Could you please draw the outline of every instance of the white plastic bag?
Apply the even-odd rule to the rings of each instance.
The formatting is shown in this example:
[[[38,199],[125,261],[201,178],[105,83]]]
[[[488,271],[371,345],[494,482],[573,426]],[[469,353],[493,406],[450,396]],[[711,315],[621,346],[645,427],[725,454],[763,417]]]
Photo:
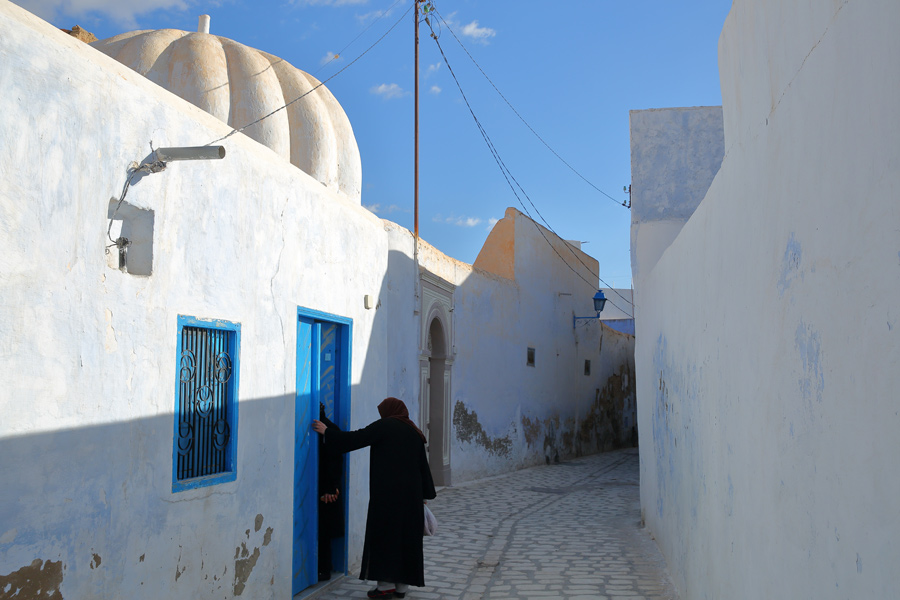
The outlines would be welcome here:
[[[434,515],[428,507],[427,505],[424,505],[424,529],[423,536],[435,536],[437,529],[437,521]]]

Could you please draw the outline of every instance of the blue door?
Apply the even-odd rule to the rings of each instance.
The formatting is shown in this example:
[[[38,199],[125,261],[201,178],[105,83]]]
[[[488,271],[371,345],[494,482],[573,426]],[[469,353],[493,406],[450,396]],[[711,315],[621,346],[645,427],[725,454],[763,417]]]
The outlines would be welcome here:
[[[298,309],[297,378],[295,409],[294,501],[293,510],[294,519],[292,581],[292,594],[296,594],[318,582],[318,438],[311,428],[312,419],[318,418],[320,404],[325,407],[326,416],[346,431],[349,421],[350,394],[349,359],[352,321],[348,319],[305,309]],[[346,537],[332,541],[333,565],[336,570],[345,572],[347,562]],[[344,482],[340,489],[346,519],[346,502],[347,462],[345,457]]]

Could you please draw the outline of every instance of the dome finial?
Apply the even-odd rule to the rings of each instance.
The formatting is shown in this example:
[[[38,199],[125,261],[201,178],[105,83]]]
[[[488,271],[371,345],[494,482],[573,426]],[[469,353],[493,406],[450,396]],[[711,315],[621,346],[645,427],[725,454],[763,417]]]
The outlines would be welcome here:
[[[198,32],[203,33],[210,33],[210,16],[205,14],[204,15],[200,15],[198,25]]]

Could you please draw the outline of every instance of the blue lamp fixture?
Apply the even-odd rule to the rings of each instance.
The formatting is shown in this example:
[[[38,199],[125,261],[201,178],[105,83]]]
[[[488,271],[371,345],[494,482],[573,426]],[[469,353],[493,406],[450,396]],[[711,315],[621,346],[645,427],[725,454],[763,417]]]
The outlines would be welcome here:
[[[600,314],[603,310],[607,301],[607,299],[602,291],[598,290],[596,294],[593,297],[594,309],[598,315],[590,317],[583,317],[573,316],[573,330],[576,326],[577,319],[600,319]]]

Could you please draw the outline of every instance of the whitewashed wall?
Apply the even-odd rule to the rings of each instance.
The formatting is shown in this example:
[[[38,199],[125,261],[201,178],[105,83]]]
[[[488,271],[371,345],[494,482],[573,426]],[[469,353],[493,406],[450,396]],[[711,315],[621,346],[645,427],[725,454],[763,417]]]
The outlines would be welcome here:
[[[638,289],[637,355],[643,510],[683,598],[892,598],[900,595],[895,566],[900,562],[898,496],[900,349],[897,299],[900,295],[900,124],[896,108],[900,90],[900,5],[892,0],[831,1],[735,0],[718,45],[725,125],[725,159],[702,203]]]
[[[150,146],[202,145],[229,132],[224,124],[97,51],[5,1],[0,4],[0,140],[0,357],[7,380],[0,394],[0,560],[0,575],[12,573],[38,559],[65,564],[59,591],[66,598],[231,597],[235,592],[236,548],[260,549],[257,562],[246,576],[243,598],[284,598],[290,595],[296,322],[298,305],[353,318],[353,424],[361,426],[376,418],[375,404],[386,394],[385,322],[363,308],[363,294],[379,294],[389,253],[381,221],[244,136],[229,137],[224,161],[170,163],[165,172],[146,176],[131,188],[125,202],[154,212],[152,276],[140,277],[108,268],[105,253],[109,199],[120,194],[129,162],[146,157]],[[224,319],[241,323],[237,481],[172,495],[172,423],[178,314]],[[365,452],[351,458],[350,563],[359,563],[367,497],[368,461]]]
[[[567,268],[528,218],[511,208],[506,216],[515,226],[515,279],[504,278],[446,257],[420,241],[419,264],[455,286],[453,319],[454,339],[451,393],[452,481],[463,482],[557,459],[563,460],[630,442],[630,430],[636,423],[633,369],[634,338],[600,325],[597,320],[580,320],[573,329],[572,315],[593,316],[592,299],[597,289]],[[419,374],[405,367],[422,350],[388,342],[392,356],[405,356],[389,375],[389,384],[400,394],[418,388],[415,381]],[[596,260],[578,252],[586,267],[563,246],[565,242],[545,229],[544,234],[588,282],[597,268]],[[391,271],[387,287],[400,297],[409,299],[399,310],[410,314],[415,308],[412,278],[401,276],[405,271]],[[413,257],[413,243],[408,231],[392,227],[391,252],[403,266]],[[527,347],[536,348],[535,367],[526,365]],[[608,408],[615,404],[620,407],[612,426]],[[584,376],[584,359],[591,360],[591,375]]]
[[[639,281],[651,271],[665,250],[677,236],[703,198],[720,167],[724,153],[723,118],[721,107],[692,107],[640,110],[630,111],[632,179],[631,197],[632,201],[631,250],[632,275],[635,289],[640,288]]]
[[[588,321],[572,330],[571,314],[588,315],[594,288],[563,272],[529,220],[522,218],[515,284],[449,258],[422,242],[417,266],[409,232],[366,211],[242,134],[227,138],[224,161],[172,162],[165,171],[140,178],[130,188],[123,210],[148,229],[133,237],[129,264],[146,274],[122,273],[105,253],[110,202],[119,196],[129,163],[147,158],[151,147],[202,145],[231,131],[219,120],[162,89],[140,75],[10,3],[0,0],[0,329],[0,364],[8,377],[0,395],[0,578],[37,574],[64,598],[234,597],[279,598],[290,596],[297,306],[353,318],[351,426],[360,428],[377,418],[376,404],[387,395],[400,396],[418,418],[420,340],[418,265],[456,285],[452,403],[467,410],[484,435],[466,437],[453,425],[451,456],[454,480],[461,481],[544,461],[552,450],[564,458],[596,450],[607,433],[596,421],[598,397],[626,397],[623,414],[633,410],[633,340]],[[237,481],[172,495],[172,439],[178,314],[241,323]],[[368,454],[353,453],[350,463],[349,563],[354,574],[360,561],[368,490]],[[525,367],[526,346],[537,348],[537,367]],[[592,376],[582,375],[584,358],[592,358]],[[364,295],[372,295],[377,307],[364,309]]]

